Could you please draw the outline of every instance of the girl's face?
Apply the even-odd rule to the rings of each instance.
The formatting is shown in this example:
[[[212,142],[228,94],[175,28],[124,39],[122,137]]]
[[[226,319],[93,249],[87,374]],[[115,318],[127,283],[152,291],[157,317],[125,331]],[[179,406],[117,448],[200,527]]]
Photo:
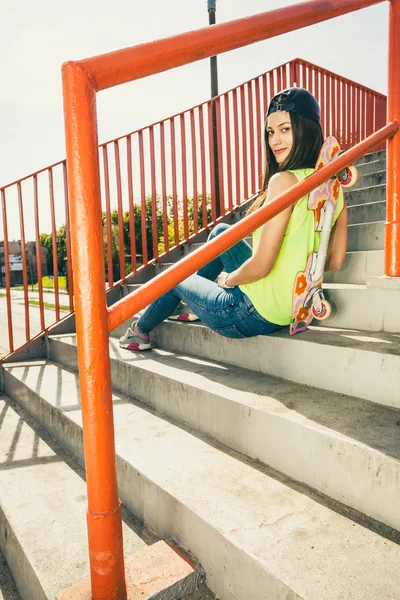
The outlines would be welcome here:
[[[293,136],[290,115],[288,111],[279,111],[268,116],[266,129],[269,145],[274,155],[276,162],[280,165],[286,160],[293,146]]]

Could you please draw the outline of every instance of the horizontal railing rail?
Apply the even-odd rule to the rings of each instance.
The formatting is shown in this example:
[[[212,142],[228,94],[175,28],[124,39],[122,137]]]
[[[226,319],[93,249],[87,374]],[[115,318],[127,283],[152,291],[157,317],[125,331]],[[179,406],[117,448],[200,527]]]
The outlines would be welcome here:
[[[395,122],[387,125],[350,149],[346,151],[337,158],[278,196],[271,202],[249,215],[244,217],[241,221],[233,225],[225,232],[183,258],[177,263],[107,309],[108,313],[108,328],[110,332],[165,293],[206,264],[282,211],[309,193],[325,181],[378,145],[393,136],[399,129],[399,123]]]

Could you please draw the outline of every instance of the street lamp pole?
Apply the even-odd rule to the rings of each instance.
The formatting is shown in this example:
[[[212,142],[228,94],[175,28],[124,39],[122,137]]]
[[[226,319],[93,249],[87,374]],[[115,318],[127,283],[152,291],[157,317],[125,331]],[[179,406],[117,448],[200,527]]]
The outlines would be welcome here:
[[[214,99],[212,102],[212,118],[214,166],[215,180],[216,210],[217,219],[221,214],[220,199],[219,176],[218,149],[216,103]],[[217,56],[212,56],[210,59],[211,87],[211,98],[218,96],[218,84],[217,61]],[[208,0],[209,25],[214,25],[216,22],[216,0]]]

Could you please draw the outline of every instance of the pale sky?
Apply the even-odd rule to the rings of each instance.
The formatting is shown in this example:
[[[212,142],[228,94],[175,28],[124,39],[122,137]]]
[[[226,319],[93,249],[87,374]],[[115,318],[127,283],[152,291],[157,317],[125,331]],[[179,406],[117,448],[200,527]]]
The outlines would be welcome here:
[[[164,0],[127,1],[71,0],[63,4],[48,0],[1,2],[0,19],[2,30],[0,41],[0,186],[64,158],[65,154],[60,69],[64,61],[75,60],[208,26],[207,0],[193,0],[175,2]],[[296,57],[303,58],[383,93],[387,91],[387,54],[388,2],[305,29],[218,56],[219,91],[223,92],[271,68]],[[197,104],[207,99],[210,93],[209,59],[97,94],[100,142],[129,132]],[[216,22],[221,23],[297,3],[289,0],[217,0]]]

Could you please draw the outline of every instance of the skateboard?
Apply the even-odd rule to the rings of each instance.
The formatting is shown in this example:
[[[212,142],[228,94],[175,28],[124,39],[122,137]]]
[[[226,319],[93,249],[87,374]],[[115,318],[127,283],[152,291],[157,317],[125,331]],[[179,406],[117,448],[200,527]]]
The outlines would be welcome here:
[[[297,274],[294,284],[293,294],[292,315],[290,326],[290,335],[305,331],[313,319],[323,320],[329,317],[331,313],[331,306],[324,296],[322,288],[323,276],[332,224],[341,185],[345,187],[352,187],[356,182],[358,177],[357,168],[352,165],[343,170],[333,177],[322,184],[309,194],[308,209],[314,211],[314,230],[321,233],[318,250],[309,254],[305,270]],[[329,136],[325,141],[322,147],[317,161],[315,170],[317,171],[342,153],[338,142],[333,136]]]

